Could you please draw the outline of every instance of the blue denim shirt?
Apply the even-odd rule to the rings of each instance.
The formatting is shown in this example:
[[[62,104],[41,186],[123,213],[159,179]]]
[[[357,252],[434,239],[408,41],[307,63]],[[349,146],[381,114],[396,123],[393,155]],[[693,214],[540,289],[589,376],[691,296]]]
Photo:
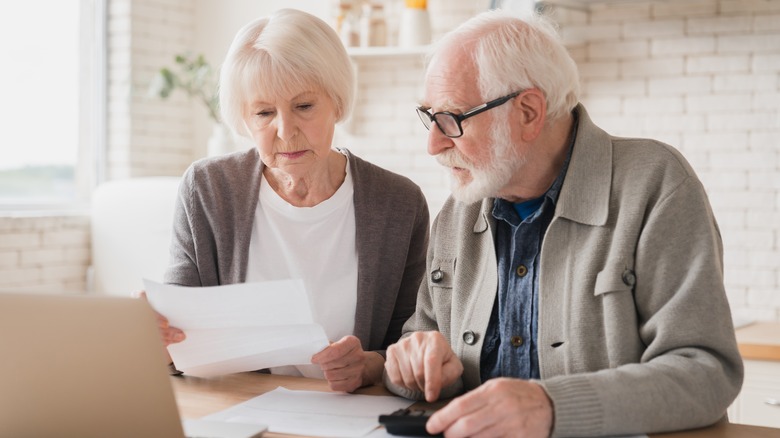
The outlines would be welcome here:
[[[566,174],[576,133],[577,121],[575,112],[574,127],[567,157],[558,176],[546,193],[539,199],[528,201],[519,206],[503,199],[496,199],[492,213],[496,221],[495,245],[498,269],[498,292],[483,344],[480,362],[480,373],[482,382],[495,377],[513,377],[527,379],[540,379],[537,348],[538,318],[538,285],[539,255],[544,234],[553,217],[558,196]],[[536,203],[541,206],[524,219],[518,213],[527,211],[527,207]]]

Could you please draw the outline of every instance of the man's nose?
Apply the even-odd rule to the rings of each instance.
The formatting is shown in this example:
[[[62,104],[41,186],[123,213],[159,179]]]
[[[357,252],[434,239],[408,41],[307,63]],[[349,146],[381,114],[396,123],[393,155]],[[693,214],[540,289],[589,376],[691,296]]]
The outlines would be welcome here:
[[[439,127],[434,123],[430,128],[428,133],[427,152],[433,156],[437,155],[454,146],[452,139],[443,134]]]

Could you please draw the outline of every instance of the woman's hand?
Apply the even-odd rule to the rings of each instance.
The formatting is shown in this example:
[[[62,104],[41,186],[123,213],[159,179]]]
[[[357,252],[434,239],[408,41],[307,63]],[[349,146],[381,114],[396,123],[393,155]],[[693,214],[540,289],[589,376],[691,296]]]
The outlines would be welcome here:
[[[185,339],[185,335],[183,331],[175,327],[170,326],[167,318],[156,311],[154,311],[164,347],[166,347],[171,344],[180,342]],[[145,291],[140,291],[137,295],[141,298],[148,301],[146,296]]]
[[[312,363],[320,365],[329,384],[331,390],[351,392],[360,387],[370,385],[381,381],[384,364],[384,358],[378,353],[364,351],[357,337],[349,335],[343,338],[327,347],[312,357]]]

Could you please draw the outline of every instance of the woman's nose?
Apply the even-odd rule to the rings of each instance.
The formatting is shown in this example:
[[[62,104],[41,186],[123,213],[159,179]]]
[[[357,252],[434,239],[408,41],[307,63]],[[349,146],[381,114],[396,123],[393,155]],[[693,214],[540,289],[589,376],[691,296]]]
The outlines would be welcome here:
[[[277,136],[283,141],[287,142],[294,137],[297,131],[297,125],[294,119],[291,114],[285,113],[280,111],[277,116]]]

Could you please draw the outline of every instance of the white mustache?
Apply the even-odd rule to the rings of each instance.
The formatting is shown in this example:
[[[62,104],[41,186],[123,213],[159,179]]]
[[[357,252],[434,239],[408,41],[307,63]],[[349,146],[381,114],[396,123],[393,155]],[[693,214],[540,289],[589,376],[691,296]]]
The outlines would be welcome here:
[[[435,156],[438,163],[443,166],[453,168],[451,167],[463,168],[469,170],[471,170],[473,167],[470,162],[469,164],[458,151],[454,149],[450,149]]]

